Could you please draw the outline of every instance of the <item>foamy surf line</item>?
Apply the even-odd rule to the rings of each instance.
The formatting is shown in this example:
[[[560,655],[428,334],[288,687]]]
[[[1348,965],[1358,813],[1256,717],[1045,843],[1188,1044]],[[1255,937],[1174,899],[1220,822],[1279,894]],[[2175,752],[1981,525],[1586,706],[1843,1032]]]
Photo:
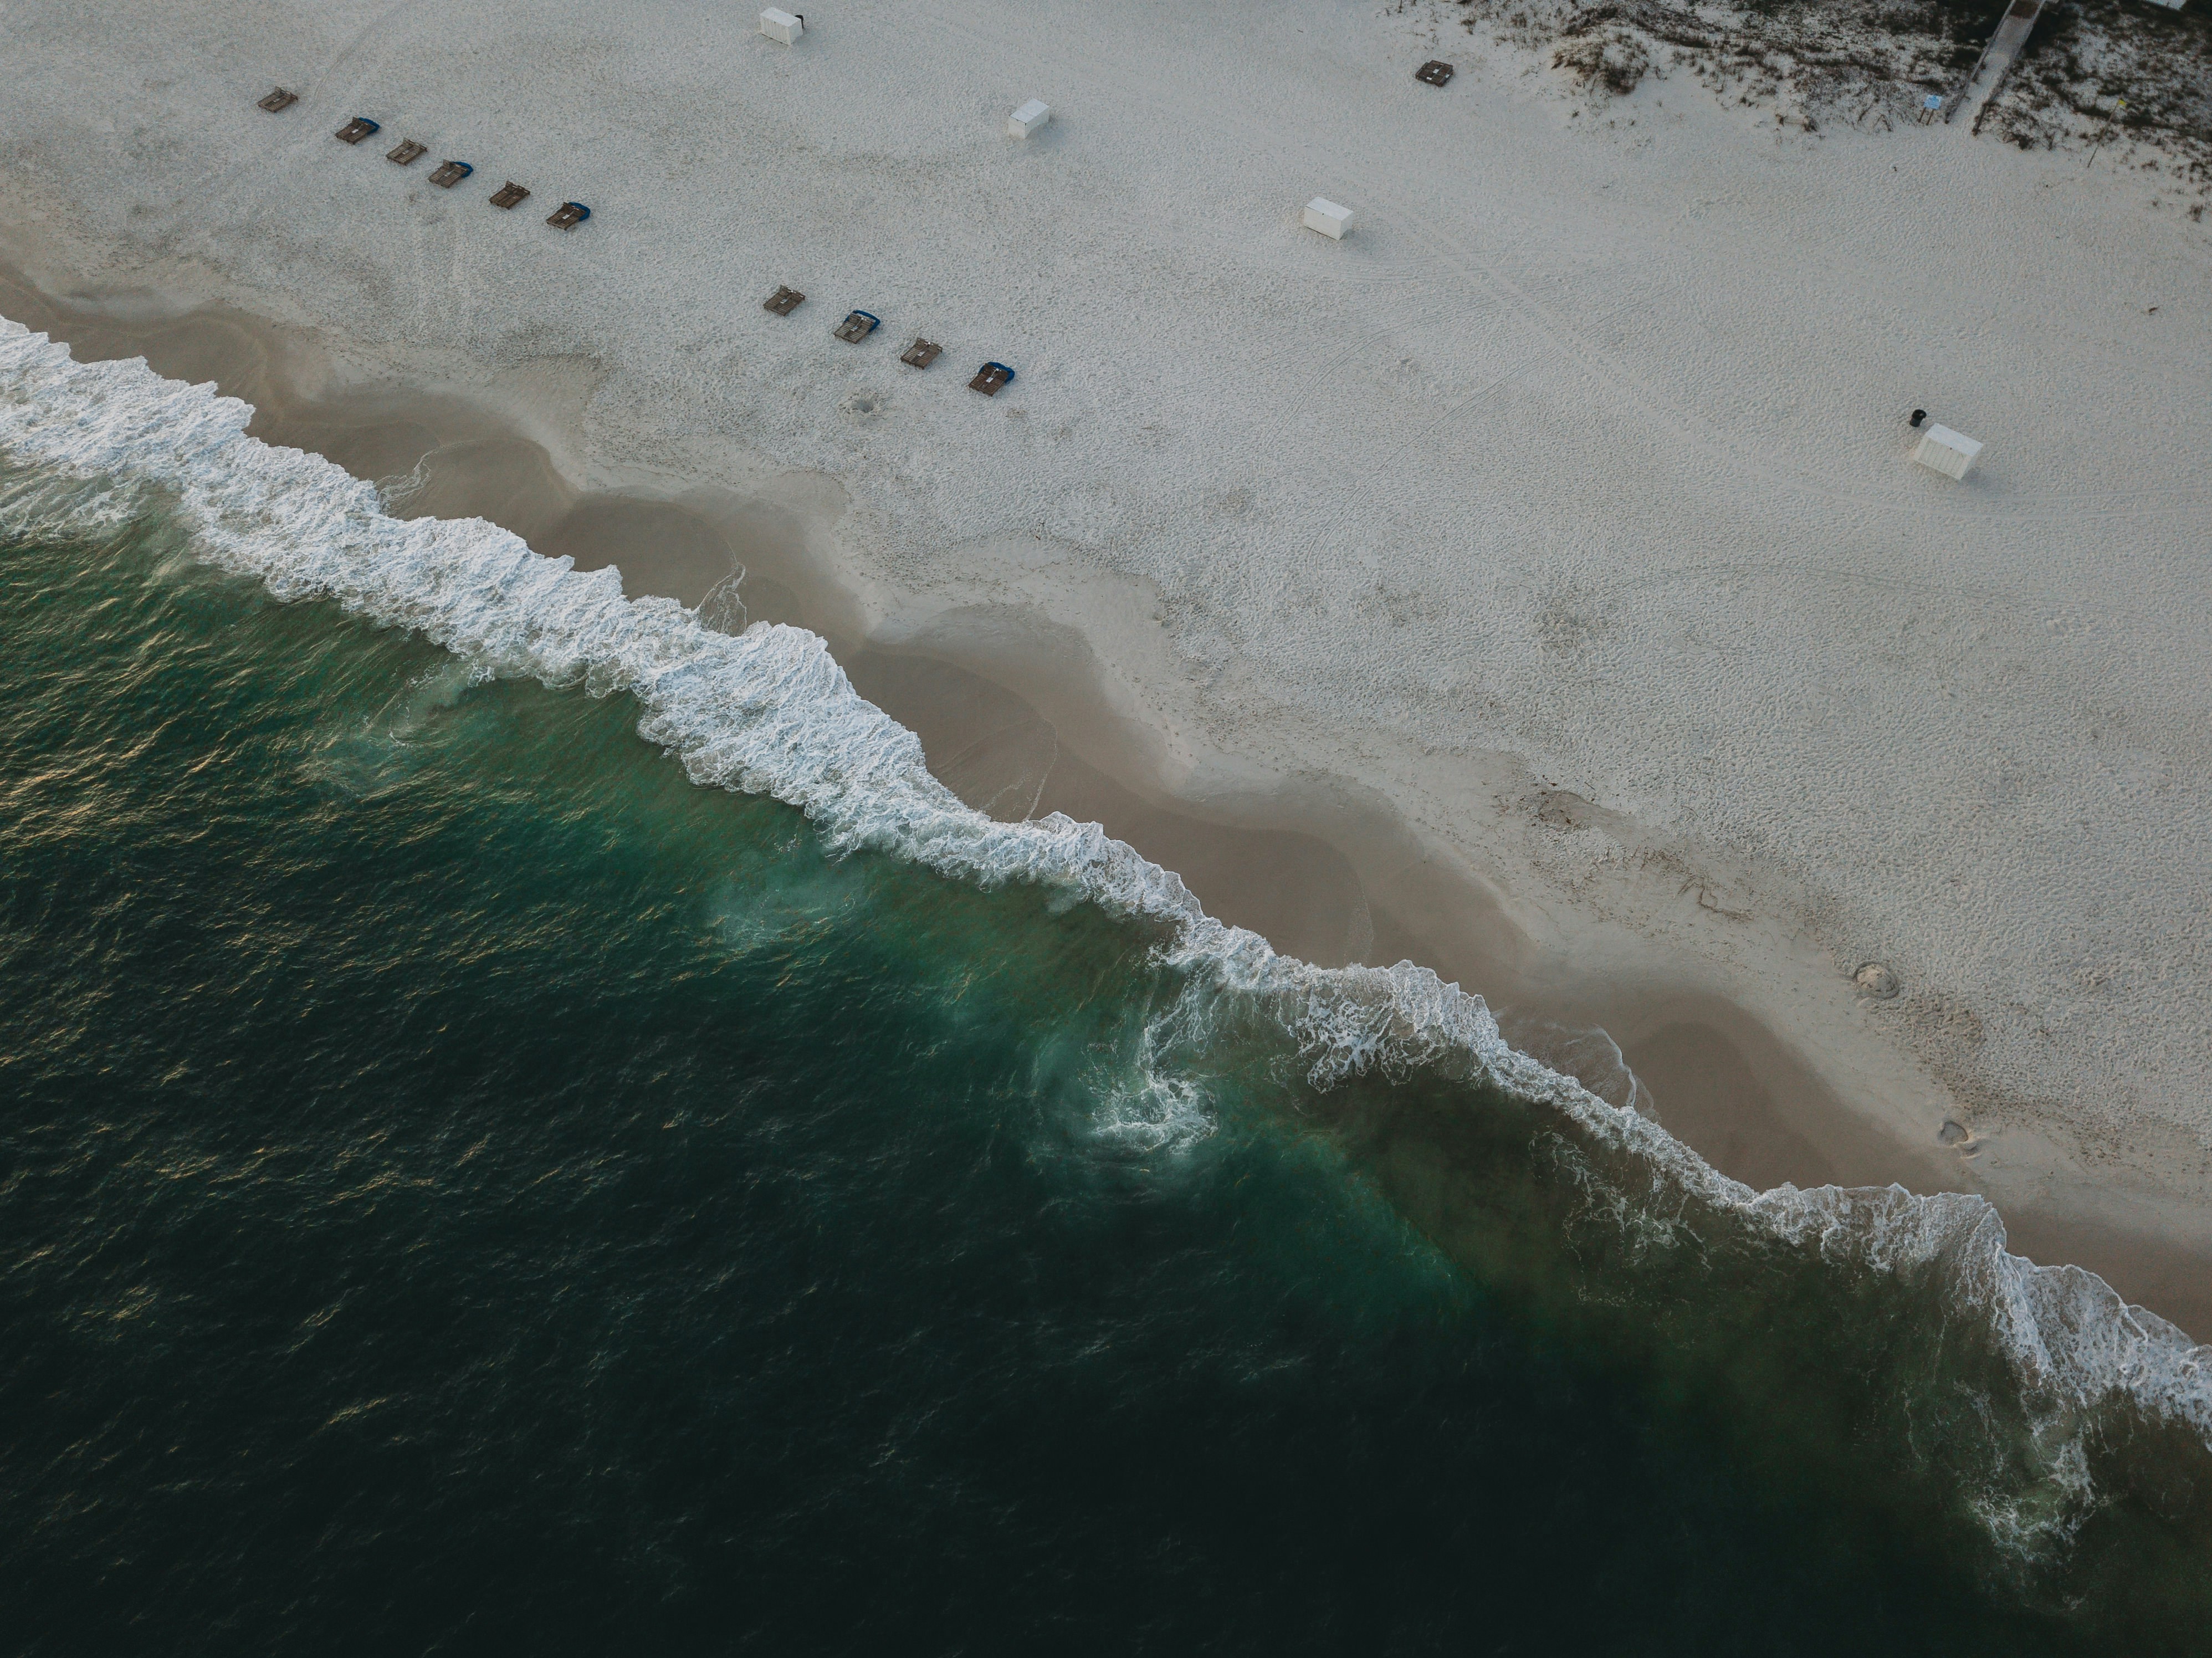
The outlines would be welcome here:
[[[65,348],[9,320],[0,325],[0,451],[15,465],[79,484],[78,510],[100,485],[116,489],[123,507],[146,489],[169,497],[207,562],[259,580],[281,601],[326,598],[381,625],[418,631],[484,673],[632,695],[645,710],[638,731],[679,760],[694,783],[773,796],[804,811],[833,854],[873,849],[985,887],[1031,881],[1164,928],[1161,958],[1198,986],[1244,998],[1282,1023],[1322,1087],[1376,1069],[1397,1076],[1421,1067],[1486,1080],[1565,1115],[1586,1136],[1648,1169],[1654,1208],[1711,1207],[1820,1260],[1871,1272],[1936,1272],[1962,1303],[1981,1309],[2008,1357],[2046,1469],[2077,1510],[2089,1496],[2076,1441],[2096,1409],[2117,1400],[2188,1427],[2212,1446],[2212,1347],[2202,1347],[2080,1268],[2039,1266],[2008,1252],[1996,1212],[1971,1194],[1912,1195],[1902,1188],[1757,1192],[1721,1175],[1647,1119],[1604,1101],[1505,1043],[1485,1002],[1413,963],[1324,969],[1279,953],[1256,935],[1207,916],[1179,878],[1091,825],[1064,817],[1000,823],[967,806],[927,771],[918,738],[858,695],[817,635],[763,623],[735,636],[714,630],[671,598],[625,598],[617,569],[580,573],[483,520],[394,519],[373,489],[325,459],[246,436],[247,404],[156,375],[141,360],[79,365]],[[33,502],[20,492],[4,511],[20,532]]]

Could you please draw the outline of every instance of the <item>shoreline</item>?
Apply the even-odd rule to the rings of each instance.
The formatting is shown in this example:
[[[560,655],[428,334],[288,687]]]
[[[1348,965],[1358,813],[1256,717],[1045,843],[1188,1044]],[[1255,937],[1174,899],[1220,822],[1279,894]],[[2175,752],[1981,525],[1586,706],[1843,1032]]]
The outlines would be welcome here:
[[[2072,1254],[2203,1329],[2212,1294],[2118,1258],[2112,1228],[2212,1260],[2212,681],[2201,653],[2212,239],[2160,172],[2104,171],[1931,127],[1814,130],[1659,70],[1613,97],[1446,4],[1230,0],[1207,9],[844,1],[792,49],[728,14],[553,0],[524,15],[482,0],[360,21],[297,0],[79,9],[27,0],[0,20],[23,90],[0,115],[0,254],[172,374],[232,377],[275,434],[376,478],[412,477],[408,511],[487,514],[538,545],[692,601],[715,591],[715,611],[805,621],[994,810],[1075,808],[1187,871],[1208,906],[1318,961],[1413,959],[1477,991],[1540,1055],[1601,1025],[1685,1139],[1749,1181],[1881,1181],[1985,1194],[2024,1230],[2082,1222]],[[573,235],[330,137],[362,112],[432,150],[595,209]],[[1909,465],[1911,406],[1988,442],[1962,486]],[[1296,206],[1321,191],[1358,216],[1341,242],[1300,228]],[[961,365],[991,357],[1020,370],[996,399],[967,391]],[[1004,111],[1037,94],[1055,112],[1033,139],[1007,139]],[[853,304],[884,318],[884,337],[854,346],[829,328]],[[946,345],[936,371],[899,365],[907,329]],[[793,318],[759,307],[778,283],[813,295]],[[1458,67],[1448,90],[1412,78],[1441,49]]]
[[[143,355],[171,379],[208,380],[256,404],[255,436],[318,452],[367,480],[422,479],[395,505],[403,515],[485,516],[583,568],[620,564],[628,592],[728,604],[726,578],[744,568],[732,625],[767,618],[820,632],[860,692],[921,738],[933,770],[972,805],[1011,818],[1057,811],[1092,821],[1183,878],[1211,914],[1260,932],[1279,949],[1322,965],[1413,959],[1486,996],[1510,1040],[1620,1103],[1625,1092],[1602,1056],[1574,1047],[1594,1026],[1611,1034],[1650,1113],[1720,1170],[1755,1187],[1900,1184],[1915,1192],[1978,1189],[1955,1154],[1910,1148],[1863,1105],[1846,1099],[1748,1011],[1711,993],[1588,974],[1577,983],[1519,930],[1500,896],[1344,779],[1309,778],[1194,799],[1177,793],[1147,737],[1114,707],[1087,641],[1018,611],[966,609],[924,626],[876,626],[817,549],[833,537],[835,484],[810,480],[800,505],[700,485],[661,495],[579,487],[563,473],[561,431],[525,428],[496,393],[386,378],[367,394],[322,344],[240,309],[167,305],[140,293],[115,308],[55,298],[0,262],[0,313],[69,343],[82,359]],[[2094,1270],[2128,1298],[2192,1333],[2212,1327],[2211,1250],[2185,1242],[2172,1205],[2086,1216],[2062,1205],[2019,1204],[1983,1189],[1998,1203],[2016,1253]]]

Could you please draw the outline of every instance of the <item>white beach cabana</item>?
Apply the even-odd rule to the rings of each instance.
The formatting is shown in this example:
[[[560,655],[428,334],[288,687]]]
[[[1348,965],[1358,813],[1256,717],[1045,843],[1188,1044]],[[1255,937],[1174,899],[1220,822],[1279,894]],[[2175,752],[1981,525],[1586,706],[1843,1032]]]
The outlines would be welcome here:
[[[1303,210],[1302,222],[1305,227],[1335,240],[1341,240],[1349,230],[1352,216],[1351,210],[1317,196]]]
[[[762,12],[759,18],[759,33],[787,46],[795,44],[804,33],[803,16],[769,7]]]
[[[1932,422],[1926,427],[1911,458],[1916,463],[1956,480],[1962,480],[1974,464],[1983,444],[1947,428]]]
[[[1006,129],[1008,136],[1026,138],[1050,120],[1050,108],[1041,100],[1031,98],[1013,111],[1008,120]]]

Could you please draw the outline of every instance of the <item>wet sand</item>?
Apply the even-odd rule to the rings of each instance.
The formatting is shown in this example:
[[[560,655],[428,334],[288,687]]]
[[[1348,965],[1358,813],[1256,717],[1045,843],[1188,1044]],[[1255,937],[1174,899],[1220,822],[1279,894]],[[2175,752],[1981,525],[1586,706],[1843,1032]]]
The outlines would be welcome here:
[[[1104,828],[1183,878],[1212,914],[1260,932],[1282,950],[1324,965],[1418,960],[1487,997],[1514,1041],[1621,1103],[1632,1072],[1640,1104],[1722,1170],[1753,1186],[1900,1183],[1913,1190],[1970,1189],[1976,1145],[1911,1147],[1856,1110],[1756,1019],[1719,998],[1644,978],[1580,971],[1537,959],[1495,896],[1467,872],[1450,868],[1379,803],[1332,779],[1193,804],[1163,788],[1146,738],[1111,710],[1083,642],[1019,612],[972,614],[913,638],[872,636],[835,573],[809,552],[809,525],[784,502],[694,489],[663,496],[579,488],[550,448],[503,411],[455,392],[346,380],[313,337],[240,313],[201,309],[166,315],[140,295],[64,304],[13,270],[0,269],[0,312],[65,341],[85,360],[143,355],[158,373],[217,387],[255,404],[254,435],[322,453],[358,477],[380,482],[403,515],[481,516],[585,568],[617,564],[632,594],[669,594],[732,629],[766,619],[821,632],[860,691],[919,735],[933,771],[972,805],[1007,820],[1059,811]],[[2148,1204],[2119,1216],[2057,1202],[2001,1206],[2021,1251],[2097,1270],[2127,1297],[2195,1332],[2212,1330],[2212,1260]],[[1569,796],[1552,807],[1570,818],[1587,806]]]

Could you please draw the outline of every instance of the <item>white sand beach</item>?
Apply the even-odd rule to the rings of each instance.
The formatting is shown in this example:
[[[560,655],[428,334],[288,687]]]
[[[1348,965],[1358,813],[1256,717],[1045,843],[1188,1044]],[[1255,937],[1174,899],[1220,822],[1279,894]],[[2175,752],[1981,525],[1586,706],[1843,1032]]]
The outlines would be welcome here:
[[[712,603],[814,626],[971,799],[1089,816],[1185,875],[1207,906],[1317,960],[1424,961],[1489,998],[1536,1048],[1590,1024],[1610,1030],[1665,1122],[1726,1170],[1760,1183],[1887,1181],[1988,1193],[2029,1254],[2095,1266],[2130,1297],[2207,1336],[2212,1326],[2212,224],[2134,150],[2027,152],[1953,126],[1807,130],[1678,75],[1596,100],[1543,59],[1466,29],[1449,2],[823,0],[791,47],[757,33],[755,7],[651,0],[343,5],[333,0],[11,0],[0,12],[11,86],[0,130],[0,313],[254,400],[270,435],[380,477],[426,463],[411,511],[480,511],[646,591]],[[1911,465],[1914,407],[1986,445],[1961,483]],[[1316,195],[1353,210],[1341,242],[1300,227]],[[1008,137],[1008,112],[1034,97],[1053,112],[1033,137]],[[987,358],[1018,371],[995,398],[966,384]],[[857,346],[830,331],[855,306],[884,320]],[[477,170],[449,193],[427,176],[448,156]],[[927,371],[898,361],[918,335],[945,348]],[[593,210],[570,234],[544,222],[568,198]],[[382,123],[358,148],[331,137],[353,115]],[[808,295],[788,318],[762,308],[780,283]],[[507,179],[533,192],[512,213],[486,201]],[[1442,89],[1413,78],[1434,57],[1458,71]]]

